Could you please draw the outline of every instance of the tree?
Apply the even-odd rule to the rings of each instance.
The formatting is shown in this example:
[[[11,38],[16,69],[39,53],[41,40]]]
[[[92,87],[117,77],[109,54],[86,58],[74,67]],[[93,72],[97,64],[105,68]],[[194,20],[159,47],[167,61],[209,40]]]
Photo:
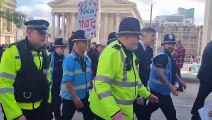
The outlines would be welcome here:
[[[15,22],[13,23],[19,28],[23,25],[27,17],[23,13],[14,11],[12,12],[0,10],[0,18],[3,18],[9,21]],[[0,0],[0,8],[1,8],[4,2],[4,0]]]

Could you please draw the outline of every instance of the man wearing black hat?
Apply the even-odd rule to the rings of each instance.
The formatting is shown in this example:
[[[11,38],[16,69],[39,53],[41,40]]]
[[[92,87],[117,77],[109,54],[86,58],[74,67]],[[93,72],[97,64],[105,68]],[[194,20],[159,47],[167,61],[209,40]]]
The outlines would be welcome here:
[[[175,36],[172,34],[166,34],[164,38],[164,40],[162,44],[163,47],[163,51],[161,51],[155,56],[153,60],[153,64],[151,69],[149,83],[149,87],[152,93],[156,95],[159,99],[159,103],[155,104],[149,102],[146,108],[146,112],[147,120],[151,120],[150,119],[152,112],[153,112],[159,108],[161,108],[162,111],[168,120],[177,120],[176,115],[176,111],[173,104],[170,94],[172,93],[174,96],[178,96],[177,88],[175,86],[176,82],[177,82],[183,86],[185,88],[187,87],[180,77],[176,74],[175,67],[175,62],[171,54],[173,51],[175,47],[176,42],[175,41]]]
[[[26,28],[27,37],[23,40],[13,44],[9,46],[3,54],[0,69],[0,99],[6,119],[11,120],[15,119],[18,120],[50,120],[50,114],[48,107],[48,103],[51,101],[49,95],[50,77],[47,78],[48,64],[47,57],[48,57],[45,49],[43,49],[47,41],[47,36],[49,23],[44,20],[31,20],[26,22],[27,30]]]
[[[152,61],[152,57],[149,56],[153,56],[153,52],[148,52],[151,50],[150,45],[153,44],[156,39],[156,30],[154,28],[146,27],[148,28],[143,28],[141,31],[141,39],[138,44],[138,47],[136,51],[134,51],[135,54],[138,59],[139,65],[139,76],[142,81],[142,82],[147,88],[147,84],[149,79],[150,69],[150,65]],[[138,120],[143,120],[145,116],[146,99],[144,102],[142,98],[138,96],[138,97],[134,104],[134,109],[136,116]]]
[[[81,30],[77,30],[72,36],[74,44],[73,52],[67,56],[65,58],[63,64],[63,77],[61,87],[61,95],[63,103],[62,108],[62,120],[71,120],[76,110],[81,111],[85,120],[93,120],[93,114],[90,109],[88,100],[89,94],[89,88],[91,80],[91,62],[88,56],[85,55],[85,51],[87,50],[87,40],[84,36],[85,32]]]
[[[62,66],[64,58],[64,51],[67,45],[65,43],[63,39],[64,38],[57,38],[54,42],[53,46],[54,48],[54,52],[51,53],[51,61],[50,65],[51,71],[52,89],[52,104],[51,102],[52,109],[54,113],[54,116],[56,120],[60,120],[62,119],[60,111],[61,102],[60,93],[60,88],[63,74],[63,70]]]
[[[115,32],[111,32],[108,36],[108,40],[107,45],[108,45],[114,41],[117,40],[117,33]]]
[[[142,84],[138,74],[138,62],[135,56],[132,51],[137,50],[139,40],[139,36],[141,33],[140,27],[140,23],[138,19],[131,17],[127,17],[122,20],[119,27],[118,40],[115,41],[108,45],[102,53],[99,60],[98,65],[97,74],[94,83],[94,87],[89,98],[90,104],[91,109],[98,119],[115,120],[132,120],[134,117],[133,109],[133,105],[135,98],[139,95],[153,102],[158,102],[158,98],[151,94],[143,84]]]

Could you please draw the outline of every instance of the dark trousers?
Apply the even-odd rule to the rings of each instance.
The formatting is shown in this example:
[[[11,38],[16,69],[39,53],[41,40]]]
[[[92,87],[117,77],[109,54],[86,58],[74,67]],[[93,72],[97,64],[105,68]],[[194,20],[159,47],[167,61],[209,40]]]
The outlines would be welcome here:
[[[146,110],[146,100],[144,100],[144,105],[138,105],[135,100],[135,102],[134,102],[133,106],[134,112],[137,118],[137,120],[145,120]]]
[[[151,89],[151,93],[158,97],[159,99],[159,103],[154,103],[148,102],[147,106],[146,107],[146,120],[150,120],[151,114],[159,108],[161,109],[165,116],[167,120],[177,120],[176,115],[176,111],[173,104],[172,99],[170,95],[163,95],[159,93],[152,90]]]
[[[95,114],[93,114],[95,119],[96,120],[106,120],[102,118]]]
[[[193,114],[192,120],[200,120],[198,110],[204,106],[204,104],[205,100],[210,93],[211,93],[212,89],[212,83],[203,83],[201,84],[200,84],[198,93],[192,109],[191,112],[192,116]]]
[[[58,120],[59,119],[60,120],[62,116],[61,115],[61,108],[60,110],[61,106],[61,102],[62,104],[61,97],[59,95],[60,93],[60,85],[58,85],[59,87],[55,86],[52,87],[52,100],[51,107],[54,114],[55,119]]]
[[[176,73],[181,79],[181,69],[177,67],[176,68]]]
[[[42,105],[36,109],[32,110],[22,110],[23,114],[26,118],[28,120],[52,120],[52,116],[51,116],[50,112],[48,112],[46,111],[50,109],[48,108],[47,108]]]
[[[62,107],[62,120],[70,120],[72,119],[74,114],[77,109],[75,105],[72,100],[68,100],[62,99],[63,104]],[[88,97],[84,98],[86,99],[81,99],[82,102],[84,107],[80,110],[83,114],[84,120],[94,120],[93,113],[92,113],[90,108],[89,106]]]

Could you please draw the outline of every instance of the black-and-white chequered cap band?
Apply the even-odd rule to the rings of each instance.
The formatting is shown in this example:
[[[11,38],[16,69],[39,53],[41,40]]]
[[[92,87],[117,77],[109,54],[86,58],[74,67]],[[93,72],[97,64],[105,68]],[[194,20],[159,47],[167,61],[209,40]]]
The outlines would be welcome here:
[[[27,25],[27,27],[34,28],[47,28],[47,25],[43,24],[44,25]]]

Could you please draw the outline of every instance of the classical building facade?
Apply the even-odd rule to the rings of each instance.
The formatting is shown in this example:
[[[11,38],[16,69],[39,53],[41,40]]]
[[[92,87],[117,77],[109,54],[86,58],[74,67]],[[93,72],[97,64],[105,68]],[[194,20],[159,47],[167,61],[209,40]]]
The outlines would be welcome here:
[[[162,41],[166,33],[167,34],[171,33],[174,34],[176,36],[176,40],[181,40],[182,44],[186,50],[186,58],[191,58],[191,55],[194,58],[200,58],[201,54],[202,39],[203,33],[203,26],[165,26],[163,27],[157,28],[158,33],[158,37],[157,48],[160,48]]]
[[[4,44],[8,43],[6,44],[14,43],[16,40],[16,35],[15,37],[16,32],[15,29],[16,27],[14,23],[3,18],[0,18],[0,44]],[[0,8],[3,11],[11,12],[15,11],[16,7],[16,0],[4,0],[4,1],[1,7]]]
[[[212,1],[210,0],[206,0],[205,5],[205,10],[204,21],[203,36],[202,51],[203,54],[203,51],[207,43],[211,40],[212,40]]]
[[[141,27],[145,26],[144,25],[141,17],[136,6],[136,4],[127,0],[100,0],[100,13],[102,13],[98,15],[97,33],[97,37],[92,39],[92,41],[95,41],[104,45],[106,45],[107,39],[108,34],[111,32],[118,31],[118,29],[120,22],[123,18],[127,16],[131,16],[135,17],[139,19],[141,23]],[[72,32],[77,30],[78,28],[78,5],[80,1],[81,0],[56,0],[49,3],[48,4],[52,9],[52,26],[51,37],[53,41],[56,37],[61,37],[66,39],[67,41],[70,36],[71,36]]]

